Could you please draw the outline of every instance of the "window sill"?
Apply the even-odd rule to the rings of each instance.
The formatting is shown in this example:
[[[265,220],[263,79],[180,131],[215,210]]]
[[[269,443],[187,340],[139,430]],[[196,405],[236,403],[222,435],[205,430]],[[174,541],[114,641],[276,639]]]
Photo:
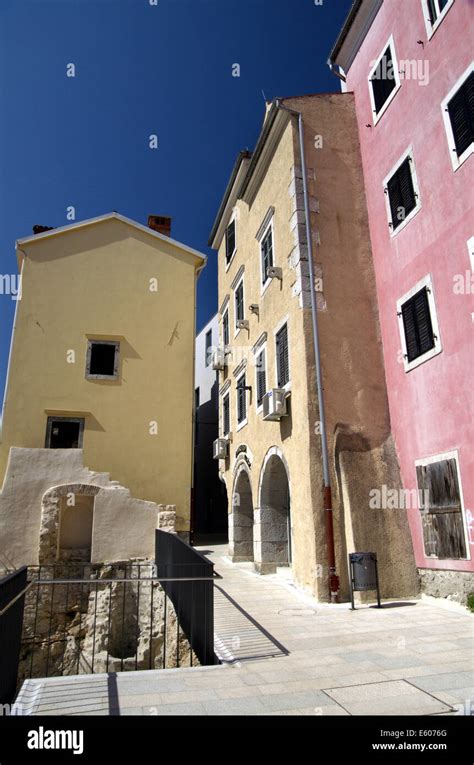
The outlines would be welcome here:
[[[470,143],[472,144],[465,150],[462,155],[458,157],[454,149],[451,149],[452,153],[451,159],[453,167],[453,170],[455,173],[474,152],[474,143]]]
[[[390,238],[392,239],[398,235],[408,224],[418,213],[422,208],[421,203],[416,206],[396,229],[390,228]]]
[[[237,432],[247,425],[248,421],[247,417],[246,419],[241,422],[242,423],[237,424],[236,431]]]
[[[274,279],[267,278],[266,282],[262,285],[261,284],[260,293],[260,297],[262,297],[265,293],[273,280]]]
[[[438,355],[442,352],[442,347],[439,342],[435,347],[426,353],[410,362],[408,362],[404,358],[404,366],[405,374],[409,372]]]
[[[230,268],[235,257],[237,252],[237,249],[235,249],[229,261],[226,260],[225,268],[225,272],[227,272]]]

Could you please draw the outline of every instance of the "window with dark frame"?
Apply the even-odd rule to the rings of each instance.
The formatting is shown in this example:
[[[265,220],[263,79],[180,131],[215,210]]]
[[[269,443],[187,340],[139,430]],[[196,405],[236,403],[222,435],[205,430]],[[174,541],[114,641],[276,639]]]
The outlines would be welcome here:
[[[266,391],[266,352],[263,348],[258,354],[256,358],[256,383],[257,393],[256,397],[257,407],[261,407]]]
[[[206,332],[205,341],[205,366],[207,367],[211,363],[212,353],[212,329]]]
[[[243,281],[241,281],[237,287],[235,291],[235,321],[242,320],[244,319],[244,311],[243,288]]]
[[[278,388],[284,387],[289,381],[289,358],[288,335],[287,323],[283,325],[276,335],[276,350],[277,372],[277,384]]]
[[[435,341],[436,337],[433,331],[427,288],[424,287],[401,306],[401,311],[405,338],[407,362],[410,362],[430,351],[435,345]]]
[[[416,465],[417,482],[420,496],[420,507],[422,522],[424,546],[426,556],[442,559],[466,559],[466,544],[457,467],[457,462],[455,458],[449,458],[423,465]]]
[[[226,310],[223,315],[223,342],[224,346],[230,345],[229,344],[230,340],[229,339],[229,315],[228,310]]]
[[[262,279],[262,285],[264,285],[268,279],[267,272],[267,268],[273,266],[273,234],[272,227],[271,224],[261,242],[261,257]]]
[[[388,194],[391,217],[391,224],[392,230],[396,230],[400,226],[417,204],[417,195],[414,187],[412,173],[412,157],[407,157],[391,177],[387,184],[386,194]]]
[[[83,444],[83,436],[85,421],[83,418],[71,418],[50,416],[47,420],[46,436],[45,441],[45,448],[56,449],[73,449],[82,448]]]
[[[116,379],[118,376],[120,342],[114,341],[88,340],[88,346],[86,368],[86,376],[90,378],[105,379]]]
[[[237,383],[237,421],[240,425],[246,418],[246,376],[244,373],[239,379]]]
[[[395,88],[396,84],[393,59],[390,44],[388,46],[378,63],[376,68],[370,79],[372,90],[375,109],[375,114],[378,115],[386,102]]]
[[[235,221],[231,221],[231,223],[227,226],[225,234],[226,261],[228,264],[232,258],[235,251],[235,244],[236,240],[235,229]]]
[[[223,416],[223,435],[226,436],[230,433],[230,396],[228,392],[223,398],[223,410],[222,408]]]
[[[474,140],[474,71],[470,74],[447,104],[447,108],[454,140],[456,154],[459,158],[470,146]]]

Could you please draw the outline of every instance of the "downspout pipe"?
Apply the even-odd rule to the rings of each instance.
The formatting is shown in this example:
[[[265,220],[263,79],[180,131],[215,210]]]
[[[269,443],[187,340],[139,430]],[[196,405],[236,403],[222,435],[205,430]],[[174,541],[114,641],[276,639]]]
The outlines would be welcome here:
[[[302,113],[294,110],[289,109],[277,101],[279,107],[291,113],[298,118],[298,129],[303,182],[303,190],[310,285],[312,330],[316,375],[316,383],[319,408],[322,459],[323,469],[323,499],[326,523],[328,566],[328,587],[331,602],[336,602],[339,590],[339,579],[336,570],[331,481],[329,463],[324,392],[323,385],[316,298],[311,225],[304,142],[304,129]]]

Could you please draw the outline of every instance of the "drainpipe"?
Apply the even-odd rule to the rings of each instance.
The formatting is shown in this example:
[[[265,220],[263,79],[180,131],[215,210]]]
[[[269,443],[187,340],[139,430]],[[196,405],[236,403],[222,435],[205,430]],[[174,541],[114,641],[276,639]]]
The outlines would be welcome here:
[[[331,72],[332,73],[342,81],[345,83],[346,81],[346,76],[339,70],[331,59],[328,59],[328,65]]]
[[[316,372],[316,383],[319,408],[323,470],[323,500],[326,519],[327,552],[328,558],[328,586],[331,602],[336,602],[339,589],[339,578],[336,572],[332,501],[331,483],[328,452],[326,423],[319,336],[316,300],[311,226],[304,143],[304,130],[302,113],[288,108],[283,105],[277,100],[278,107],[283,109],[298,117],[298,128],[303,181],[303,189],[310,284],[312,330]]]

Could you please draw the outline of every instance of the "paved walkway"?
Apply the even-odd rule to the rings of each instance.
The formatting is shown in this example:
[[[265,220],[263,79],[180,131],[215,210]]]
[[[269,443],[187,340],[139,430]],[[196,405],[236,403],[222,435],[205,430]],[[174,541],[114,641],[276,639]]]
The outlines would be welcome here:
[[[471,714],[474,710],[473,620],[469,614],[453,606],[423,601],[388,602],[383,609],[360,606],[352,613],[347,605],[320,605],[297,590],[290,582],[276,575],[262,577],[253,573],[250,564],[233,564],[226,558],[226,547],[201,548],[214,562],[221,579],[216,580],[215,615],[216,649],[223,662],[220,666],[171,670],[131,672],[34,680],[25,683],[19,697],[24,713],[31,714],[257,715],[306,714],[312,715],[385,714]]]

